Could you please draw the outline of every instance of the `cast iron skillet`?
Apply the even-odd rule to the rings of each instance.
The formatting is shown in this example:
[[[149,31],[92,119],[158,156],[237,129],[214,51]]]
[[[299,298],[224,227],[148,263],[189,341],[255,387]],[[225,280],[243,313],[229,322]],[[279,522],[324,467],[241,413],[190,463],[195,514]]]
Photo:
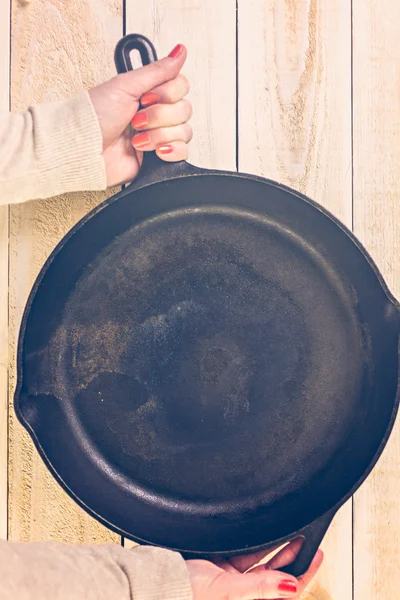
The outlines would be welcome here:
[[[200,169],[186,163],[164,164],[154,155],[146,155],[140,178],[90,213],[67,234],[47,261],[35,283],[23,317],[18,350],[18,385],[14,402],[18,416],[31,435],[40,454],[60,484],[88,512],[119,534],[140,542],[173,548],[188,556],[234,555],[259,550],[303,534],[306,542],[291,572],[297,576],[306,570],[336,511],[365,480],[386,444],[397,410],[399,309],[370,257],[350,232],[331,215],[303,195],[272,181],[249,175]],[[118,71],[131,69],[130,52],[138,49],[144,64],[157,58],[152,44],[142,36],[132,35],[121,40],[115,52]]]

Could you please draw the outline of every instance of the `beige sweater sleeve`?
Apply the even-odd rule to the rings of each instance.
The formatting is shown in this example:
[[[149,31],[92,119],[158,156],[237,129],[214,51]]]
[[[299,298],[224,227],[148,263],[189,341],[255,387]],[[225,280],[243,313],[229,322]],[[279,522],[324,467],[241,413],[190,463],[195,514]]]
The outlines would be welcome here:
[[[158,548],[140,547],[130,550],[117,546],[79,546],[50,543],[16,543],[0,541],[0,600],[191,600],[192,596],[190,584],[185,562],[179,554]]]
[[[106,188],[106,176],[104,162],[102,156],[102,137],[100,127],[88,93],[84,92],[70,99],[30,107],[25,113],[0,113],[0,204],[16,203],[39,198],[45,198],[63,193],[85,190],[100,190]]]

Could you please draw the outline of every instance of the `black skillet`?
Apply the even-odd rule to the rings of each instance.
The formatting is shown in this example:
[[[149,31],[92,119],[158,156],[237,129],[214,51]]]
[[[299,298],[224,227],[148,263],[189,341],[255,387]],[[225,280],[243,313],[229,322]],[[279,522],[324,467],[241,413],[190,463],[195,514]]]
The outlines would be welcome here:
[[[269,547],[302,534],[306,539],[291,573],[299,575],[307,568],[336,511],[365,480],[387,442],[397,412],[399,306],[391,296],[371,258],[347,229],[318,205],[302,195],[275,182],[249,175],[200,169],[186,163],[165,164],[153,154],[146,154],[141,175],[134,183],[87,215],[66,235],[45,264],[33,288],[23,317],[18,350],[18,385],[15,398],[16,412],[57,481],[83,508],[114,531],[139,542],[175,548],[187,556],[235,555]],[[133,68],[128,53],[138,49],[144,64],[157,58],[152,44],[142,36],[127,36],[116,47],[116,62],[119,72]]]

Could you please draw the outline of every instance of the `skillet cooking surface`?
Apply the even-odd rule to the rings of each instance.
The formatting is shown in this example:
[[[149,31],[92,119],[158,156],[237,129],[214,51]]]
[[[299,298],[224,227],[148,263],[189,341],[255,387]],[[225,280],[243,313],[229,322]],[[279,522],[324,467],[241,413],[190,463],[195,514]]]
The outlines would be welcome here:
[[[292,238],[270,224],[236,217],[234,211],[205,210],[193,219],[191,213],[175,212],[131,230],[112,243],[84,273],[64,309],[62,326],[53,341],[55,353],[58,346],[70,349],[60,365],[60,380],[68,381],[65,391],[74,408],[74,412],[97,451],[124,474],[157,493],[166,490],[171,499],[209,500],[211,487],[214,501],[224,502],[242,495],[247,504],[249,489],[256,502],[270,502],[301,484],[326,462],[343,439],[354,405],[347,399],[356,397],[353,382],[358,381],[363,362],[346,361],[349,355],[357,355],[361,337],[335,278],[328,278],[322,265]],[[302,482],[297,475],[301,463],[311,467],[302,470]],[[338,409],[348,417],[336,422]],[[64,395],[61,388],[54,391],[57,397]],[[317,452],[319,461],[309,461]]]

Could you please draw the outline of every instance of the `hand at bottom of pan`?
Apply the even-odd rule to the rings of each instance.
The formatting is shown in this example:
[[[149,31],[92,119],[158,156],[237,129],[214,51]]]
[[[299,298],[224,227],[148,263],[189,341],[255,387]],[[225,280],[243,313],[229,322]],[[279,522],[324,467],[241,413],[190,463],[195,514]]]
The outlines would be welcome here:
[[[302,593],[316,575],[323,561],[323,552],[318,550],[311,565],[306,573],[297,579],[277,570],[288,565],[294,561],[304,541],[300,538],[289,543],[268,560],[268,558],[277,548],[250,555],[230,558],[229,560],[217,560],[213,562],[202,560],[187,560],[187,565],[193,592],[193,600],[277,600],[285,598],[299,599]]]

